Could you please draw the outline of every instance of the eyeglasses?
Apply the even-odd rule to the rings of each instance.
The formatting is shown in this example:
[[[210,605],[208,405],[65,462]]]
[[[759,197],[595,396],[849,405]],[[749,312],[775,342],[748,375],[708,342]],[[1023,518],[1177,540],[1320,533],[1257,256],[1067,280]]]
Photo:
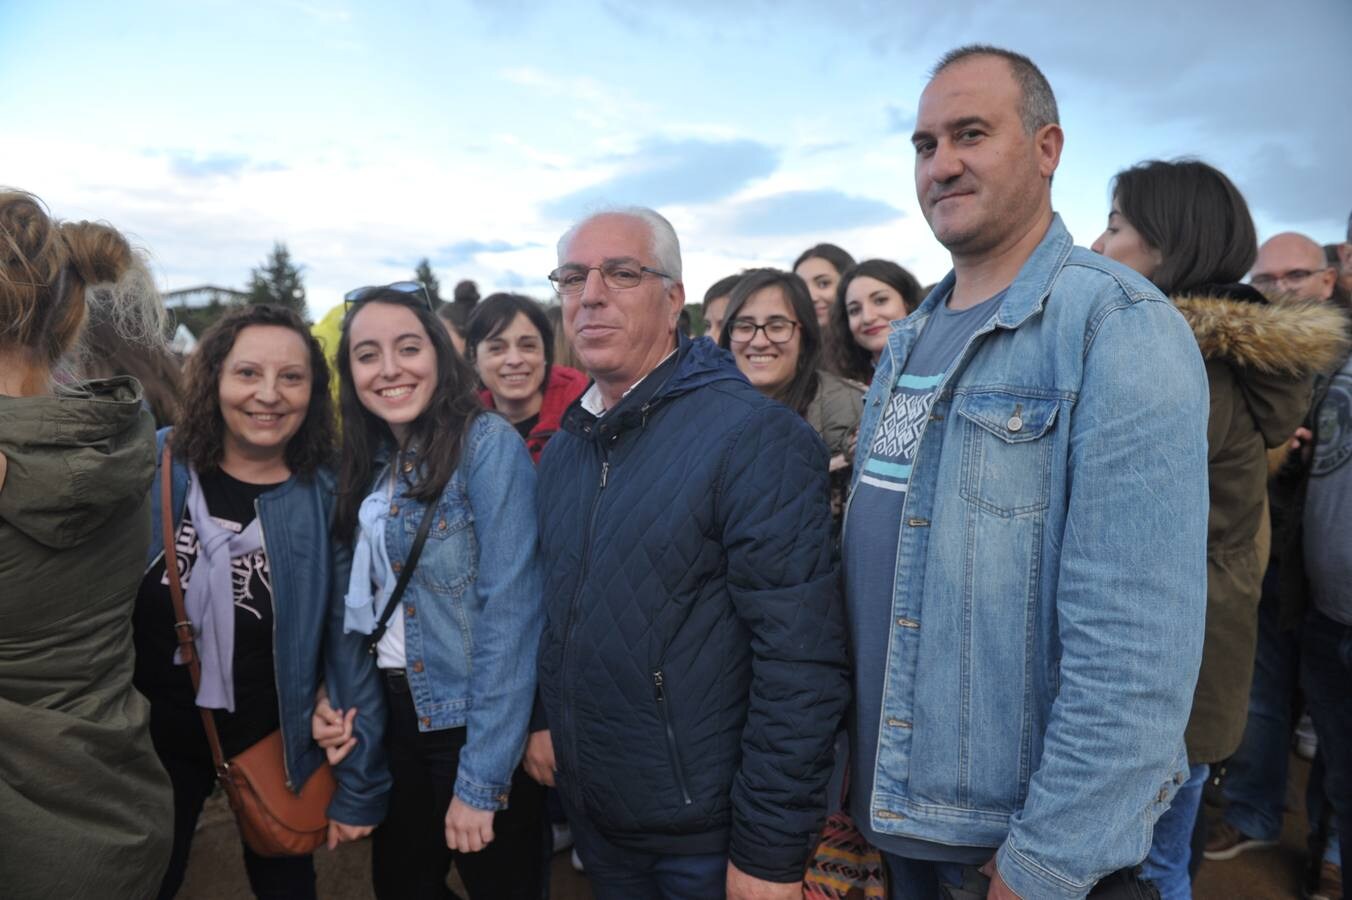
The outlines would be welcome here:
[[[1260,274],[1252,276],[1250,281],[1251,285],[1261,291],[1266,291],[1276,287],[1280,284],[1287,284],[1291,285],[1303,282],[1311,277],[1327,271],[1327,267],[1315,270],[1295,269],[1279,274]]]
[[[749,343],[754,339],[757,332],[763,330],[767,339],[772,343],[782,344],[791,340],[800,323],[781,317],[773,317],[761,325],[748,318],[738,318],[733,320],[726,326],[731,340],[740,343]]]
[[[377,296],[390,293],[412,296],[420,296],[429,311],[433,311],[430,297],[425,287],[421,282],[411,281],[402,281],[384,285],[366,286],[354,289],[344,295],[345,315],[350,312],[353,306]]]
[[[623,263],[607,263],[601,266],[564,265],[554,270],[548,276],[558,293],[562,295],[578,294],[584,290],[589,275],[592,270],[599,271],[604,285],[613,290],[627,290],[636,287],[641,281],[645,273],[664,278],[672,278],[668,274],[646,266]]]

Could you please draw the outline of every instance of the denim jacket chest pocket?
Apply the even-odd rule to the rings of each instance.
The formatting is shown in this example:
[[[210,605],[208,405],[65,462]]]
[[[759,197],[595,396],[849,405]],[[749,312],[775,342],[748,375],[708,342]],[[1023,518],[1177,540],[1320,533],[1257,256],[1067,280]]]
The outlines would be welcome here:
[[[962,469],[960,487],[962,499],[989,513],[1004,519],[1038,513],[1048,508],[1051,476],[1052,435],[1056,421],[1059,403],[1056,399],[1008,390],[985,390],[962,395],[955,406],[962,426]]]
[[[457,491],[447,490],[427,513],[433,516],[424,548],[417,564],[415,579],[438,591],[453,595],[461,593],[476,578],[478,553],[474,527],[474,517],[465,498]],[[422,520],[417,511],[411,510],[403,519],[406,548],[411,548]]]

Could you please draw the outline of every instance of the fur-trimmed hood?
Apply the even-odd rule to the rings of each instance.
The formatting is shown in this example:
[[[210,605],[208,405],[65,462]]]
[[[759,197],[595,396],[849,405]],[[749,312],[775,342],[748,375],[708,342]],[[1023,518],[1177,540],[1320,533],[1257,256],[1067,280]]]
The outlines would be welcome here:
[[[1311,301],[1276,303],[1256,303],[1222,296],[1180,296],[1173,301],[1192,329],[1204,358],[1224,360],[1236,366],[1265,374],[1300,378],[1333,369],[1348,351],[1348,318],[1333,304]]]
[[[1269,448],[1283,445],[1305,415],[1310,381],[1315,374],[1335,370],[1348,355],[1348,318],[1333,304],[1310,301],[1269,303],[1249,301],[1248,297],[1261,296],[1245,285],[1225,285],[1173,300],[1189,325],[1207,363],[1227,363]]]

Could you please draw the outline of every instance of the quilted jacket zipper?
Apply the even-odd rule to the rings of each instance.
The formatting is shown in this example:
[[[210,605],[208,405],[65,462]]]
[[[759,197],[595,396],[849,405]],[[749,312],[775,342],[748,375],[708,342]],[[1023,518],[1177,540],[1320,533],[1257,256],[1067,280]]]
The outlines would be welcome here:
[[[656,669],[652,674],[656,702],[665,731],[667,747],[671,765],[684,805],[690,805],[692,800],[687,787],[684,771],[682,767],[677,749],[676,738],[669,711],[669,705],[665,696],[663,671]]]

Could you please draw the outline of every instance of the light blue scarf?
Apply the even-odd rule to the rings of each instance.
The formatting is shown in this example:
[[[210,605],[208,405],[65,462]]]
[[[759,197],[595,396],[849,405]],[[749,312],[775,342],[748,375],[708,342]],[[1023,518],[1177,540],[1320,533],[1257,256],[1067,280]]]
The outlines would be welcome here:
[[[256,518],[243,531],[236,533],[222,526],[211,518],[196,471],[189,469],[187,508],[197,535],[199,549],[185,593],[186,612],[195,629],[195,644],[200,662],[201,675],[197,697],[197,706],[235,712],[233,674],[233,657],[235,637],[235,613],[231,566],[232,559],[249,555],[263,548],[260,520]],[[183,664],[181,653],[176,650],[174,659],[177,664]]]
[[[379,487],[364,499],[359,509],[359,531],[355,542],[348,590],[345,596],[344,633],[371,634],[393,591],[397,580],[394,574],[385,543],[385,532],[389,517],[390,497]]]

